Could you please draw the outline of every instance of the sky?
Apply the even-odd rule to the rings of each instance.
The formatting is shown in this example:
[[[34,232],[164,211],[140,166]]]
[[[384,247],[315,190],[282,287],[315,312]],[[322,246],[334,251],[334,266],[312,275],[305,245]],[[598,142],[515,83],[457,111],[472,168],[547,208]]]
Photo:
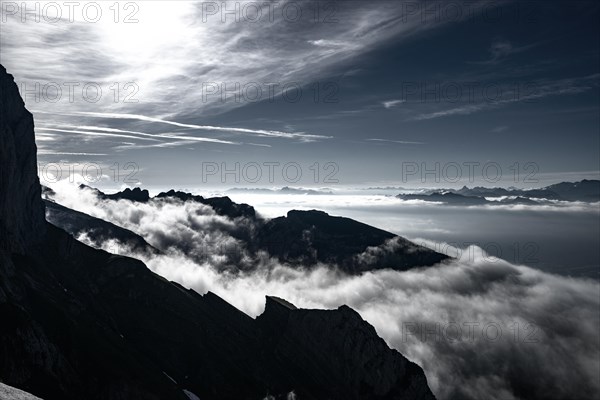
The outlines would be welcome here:
[[[157,188],[307,186],[325,187],[388,186],[455,187],[465,185],[537,187],[565,180],[596,179],[600,176],[599,141],[600,116],[599,5],[596,1],[426,1],[230,1],[28,2],[1,1],[0,62],[13,74],[30,111],[34,114],[41,181],[62,179],[77,171],[98,186],[140,186]]]

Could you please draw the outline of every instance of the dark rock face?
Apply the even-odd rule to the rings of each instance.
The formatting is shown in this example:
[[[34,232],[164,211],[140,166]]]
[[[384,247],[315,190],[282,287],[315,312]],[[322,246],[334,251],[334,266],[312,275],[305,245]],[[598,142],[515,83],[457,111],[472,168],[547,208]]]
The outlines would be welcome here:
[[[149,192],[145,190],[138,188],[131,189],[127,188],[125,190],[114,195],[107,195],[106,197],[110,199],[116,200],[123,199],[140,202],[146,202],[150,199]]]
[[[266,310],[257,320],[265,333],[263,339],[267,339],[266,353],[275,364],[273,370],[279,372],[278,383],[287,382],[287,387],[295,387],[294,393],[301,399],[430,399],[432,395],[427,386],[423,375],[419,375],[420,367],[409,361],[396,351],[391,351],[384,341],[378,337],[373,327],[367,323],[351,308],[343,306],[335,310],[311,310],[297,309],[292,305],[281,299],[267,297]],[[347,368],[359,364],[361,368]],[[305,350],[301,353],[297,351],[300,347]],[[294,365],[286,365],[292,359]],[[324,374],[324,367],[330,372]]]
[[[207,204],[214,208],[218,214],[227,216],[231,218],[244,217],[251,218],[255,218],[256,215],[253,207],[246,204],[240,204],[234,203],[229,197],[223,196],[225,197],[220,197],[210,198],[204,199],[204,204]]]
[[[284,217],[276,218],[269,221],[259,230],[258,236],[259,246],[268,250],[270,254],[278,257],[283,262],[293,263],[310,266],[320,262],[337,264],[343,272],[359,273],[364,271],[385,268],[391,268],[401,270],[419,266],[428,266],[441,262],[449,257],[418,245],[391,233],[348,218],[330,216],[324,212],[315,210],[309,211],[300,211],[292,210]]]
[[[172,190],[159,193],[155,198],[171,199],[172,198],[181,200],[183,202],[192,201],[211,206],[215,211],[219,215],[228,217],[232,219],[243,217],[251,219],[256,219],[256,213],[254,208],[247,204],[239,204],[235,203],[228,197],[221,197],[205,198],[201,196],[179,191]]]
[[[172,198],[177,199],[183,202],[192,201],[201,203],[205,200],[203,196],[195,195],[186,192],[171,190],[167,192],[162,192],[157,195],[156,198]]]
[[[118,200],[127,200],[144,203],[150,200],[150,196],[148,190],[143,190],[137,187],[133,189],[126,188],[125,190],[112,194],[107,194],[95,188],[81,184],[79,189],[88,189],[94,191],[97,197],[101,199]]]
[[[0,215],[0,246],[9,251],[23,251],[27,245],[38,240],[43,236],[45,227],[44,212],[36,164],[37,151],[33,133],[33,116],[25,108],[12,75],[7,74],[5,68],[0,65]]]
[[[251,205],[234,203],[229,197],[221,197],[207,198],[189,193],[173,190],[166,192],[162,192],[153,198],[158,199],[177,199],[183,202],[192,201],[208,205],[212,207],[218,215],[225,216],[234,219],[240,217],[255,218],[256,214],[254,209]],[[130,189],[128,188],[123,191],[112,194],[106,194],[99,190],[82,184],[79,188],[86,188],[94,191],[98,198],[106,200],[120,200],[124,199],[136,202],[144,203],[148,202],[151,198],[148,191],[138,188]]]
[[[112,239],[126,246],[135,252],[142,252],[152,254],[157,254],[161,252],[152,246],[142,237],[131,231],[98,218],[68,208],[49,200],[45,200],[46,212],[46,218],[50,223],[63,229],[75,237],[77,237],[82,234],[87,234],[94,243],[102,243]]]
[[[6,384],[23,389],[46,400],[187,400],[184,388],[204,399],[260,399],[269,394],[281,399],[293,390],[302,399],[433,399],[422,370],[386,345],[360,316],[345,306],[333,311],[299,310],[283,301],[269,299],[265,313],[255,321],[210,292],[202,296],[152,273],[138,260],[117,256],[85,246],[60,229],[45,221],[39,185],[35,176],[35,151],[31,118],[15,109],[22,106],[15,85],[2,67],[0,74],[3,89],[0,116],[3,125],[0,131],[2,177],[0,181],[2,233],[0,239],[0,378]]]

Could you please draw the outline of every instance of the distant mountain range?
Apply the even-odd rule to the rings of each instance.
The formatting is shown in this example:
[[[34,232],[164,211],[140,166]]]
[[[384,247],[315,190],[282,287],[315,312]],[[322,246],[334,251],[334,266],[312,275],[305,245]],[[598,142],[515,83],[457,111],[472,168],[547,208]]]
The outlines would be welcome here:
[[[584,180],[577,182],[563,182],[538,189],[496,188],[475,187],[469,188],[465,186],[459,190],[449,189],[439,189],[431,190],[423,194],[401,194],[396,197],[405,200],[419,200],[443,203],[449,205],[494,205],[513,204],[532,205],[554,203],[558,201],[595,203],[600,201],[600,180]]]
[[[317,190],[313,189],[299,188],[295,188],[286,186],[279,189],[255,188],[236,188],[228,189],[227,192],[232,193],[247,193],[270,194],[283,194],[306,195],[331,195],[335,194],[330,190],[326,189]]]
[[[493,188],[475,187],[471,189],[464,187],[454,193],[468,196],[492,197],[513,196],[520,196],[526,198],[534,198],[552,200],[571,201],[594,202],[600,201],[600,180],[583,180],[578,182],[563,182],[544,187],[537,189],[523,189],[511,188],[507,189],[499,188]]]
[[[254,320],[212,293],[201,295],[153,273],[140,261],[88,247],[45,219],[46,204],[51,218],[77,232],[87,223],[96,234],[123,236],[143,246],[149,246],[131,232],[43,200],[37,172],[33,117],[25,108],[13,78],[0,64],[0,382],[47,400],[186,400],[197,397],[203,400],[254,399],[275,398],[367,400],[406,399],[434,399],[422,369],[388,346],[360,315],[345,305],[335,310],[302,310],[281,299],[267,296],[265,312]],[[223,199],[192,199],[205,202],[221,213],[237,218],[252,218],[253,210]],[[135,201],[150,201],[143,191],[130,191],[120,195]],[[15,396],[26,396],[2,385],[0,390]],[[174,191],[170,196],[185,196]]]

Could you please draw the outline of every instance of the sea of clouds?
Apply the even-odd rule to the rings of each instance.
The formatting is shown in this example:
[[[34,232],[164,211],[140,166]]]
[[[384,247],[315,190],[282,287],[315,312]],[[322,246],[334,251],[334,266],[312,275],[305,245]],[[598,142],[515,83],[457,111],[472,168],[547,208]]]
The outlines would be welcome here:
[[[445,247],[450,255],[462,254],[460,258],[441,265],[402,272],[386,270],[365,273],[359,276],[345,276],[332,266],[323,265],[307,270],[283,265],[263,252],[248,251],[245,244],[253,235],[253,222],[243,218],[234,220],[218,215],[208,206],[171,200],[152,200],[145,204],[99,200],[91,190],[81,190],[71,184],[60,182],[53,186],[56,201],[66,206],[108,221],[138,233],[163,253],[158,255],[131,252],[125,244],[114,241],[95,243],[84,233],[79,239],[93,246],[141,259],[156,273],[201,293],[214,292],[251,316],[258,316],[264,309],[265,295],[279,296],[302,308],[335,308],[345,304],[357,310],[391,346],[424,368],[431,388],[439,399],[596,399],[600,394],[600,284],[594,280],[559,276],[492,257],[476,246],[465,249]],[[231,264],[254,266],[247,269],[230,268]]]

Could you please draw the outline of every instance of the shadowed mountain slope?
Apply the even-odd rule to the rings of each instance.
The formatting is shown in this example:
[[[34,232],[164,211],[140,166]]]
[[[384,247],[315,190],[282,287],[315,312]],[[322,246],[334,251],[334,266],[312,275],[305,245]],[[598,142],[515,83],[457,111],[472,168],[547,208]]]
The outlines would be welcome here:
[[[384,268],[403,270],[421,266],[430,266],[447,259],[447,256],[415,244],[394,234],[348,218],[331,216],[324,212],[315,210],[305,211],[291,210],[286,216],[270,220],[259,230],[258,237],[259,246],[268,250],[270,254],[285,262],[301,265],[313,265],[319,262],[339,265],[344,272],[355,273]]]

